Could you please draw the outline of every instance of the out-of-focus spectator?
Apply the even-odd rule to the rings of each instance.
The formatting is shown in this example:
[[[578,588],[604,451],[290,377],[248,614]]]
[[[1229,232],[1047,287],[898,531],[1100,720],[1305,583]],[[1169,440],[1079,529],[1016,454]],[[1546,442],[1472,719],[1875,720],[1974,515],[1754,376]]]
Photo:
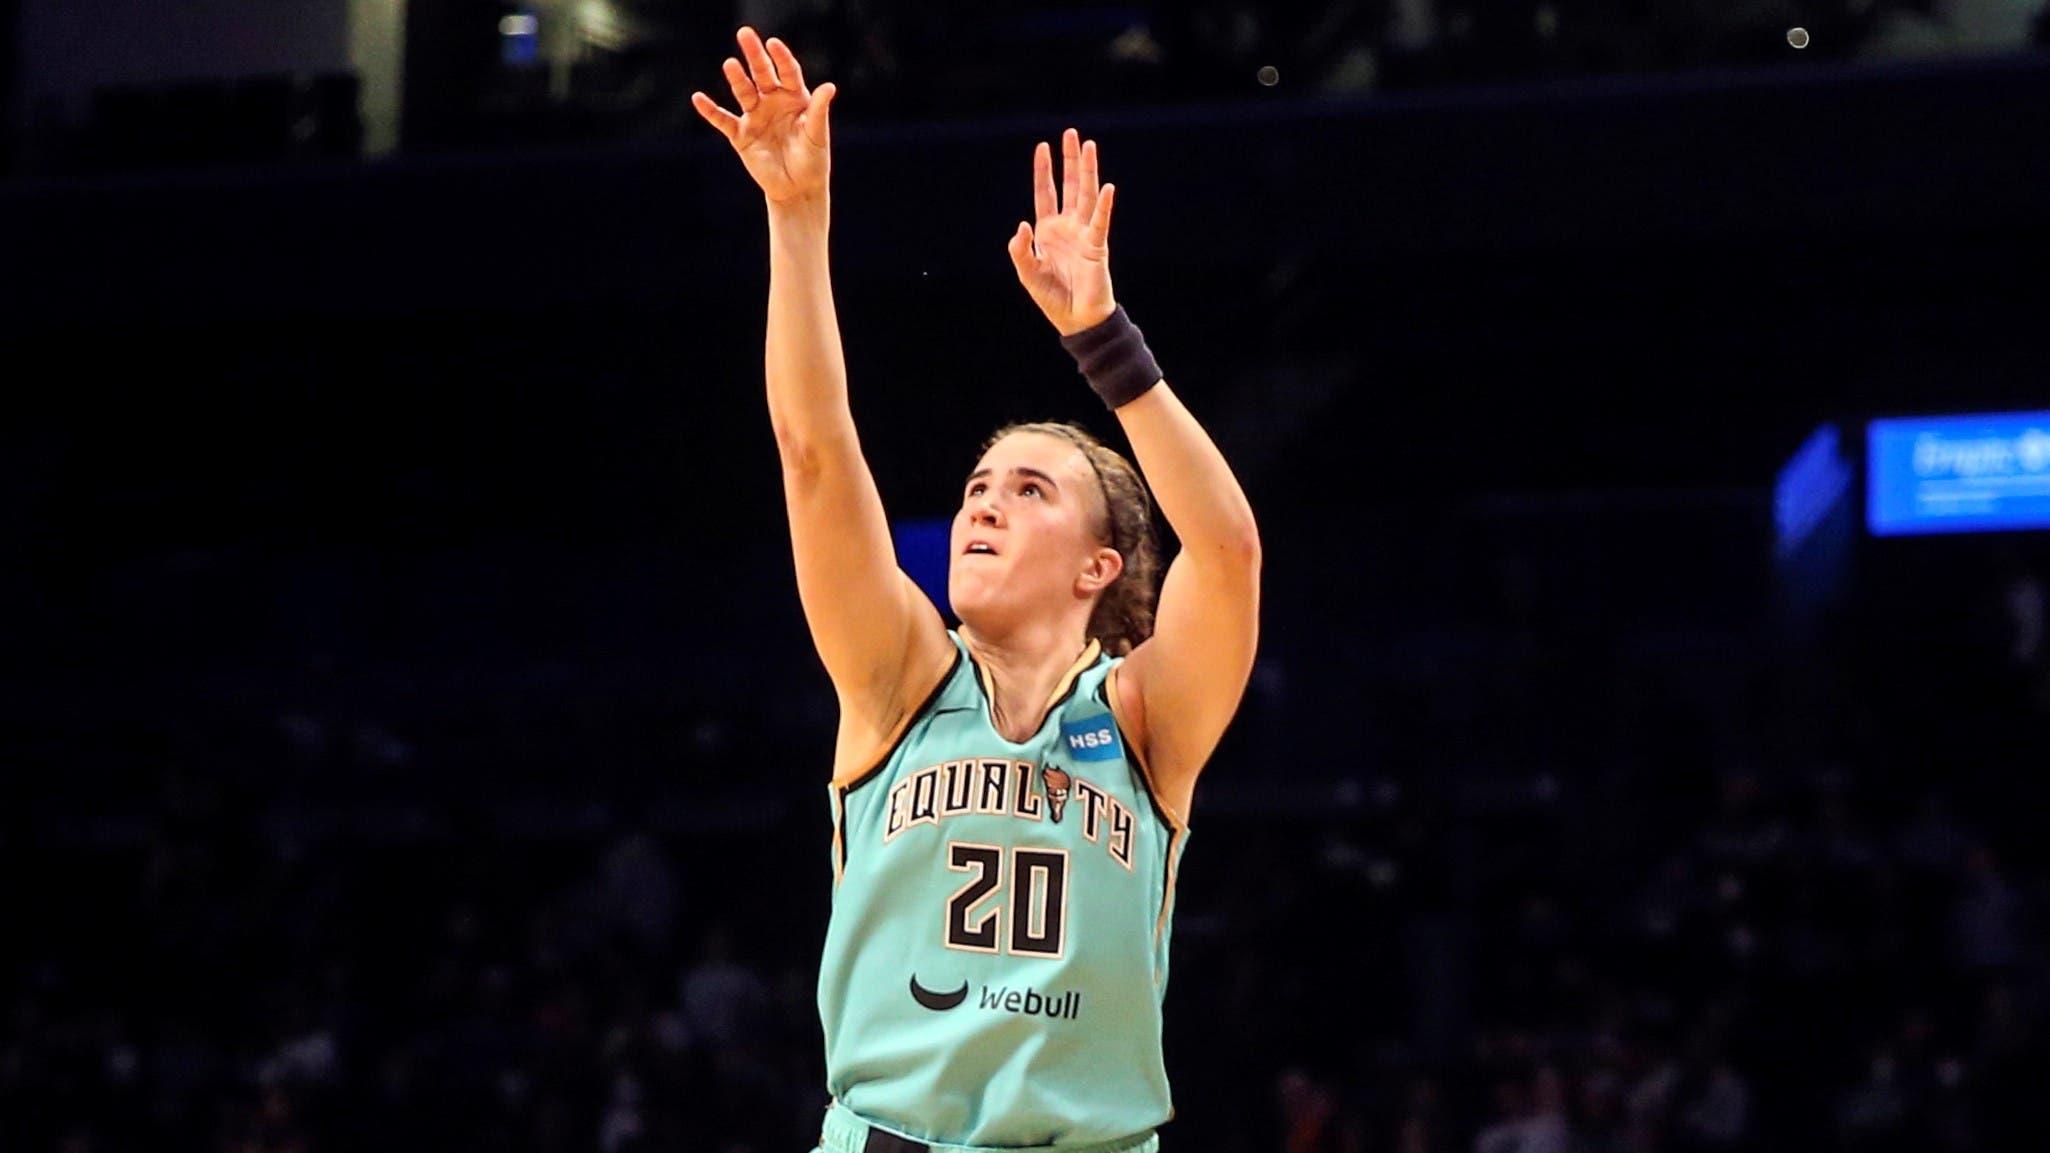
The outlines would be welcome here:
[[[2006,880],[1991,850],[1982,844],[1969,852],[1960,889],[1950,917],[1954,960],[1961,969],[1974,975],[2005,972],[2023,959],[2021,894]]]
[[[1446,1122],[1442,1112],[1440,1093],[1437,1084],[1428,1078],[1417,1078],[1408,1085],[1404,1098],[1404,1108],[1396,1127],[1395,1148],[1401,1153],[1436,1153],[1450,1148],[1445,1132]]]
[[[630,932],[647,947],[667,940],[674,930],[679,887],[673,868],[658,840],[643,828],[620,838],[605,858],[601,870],[603,888],[614,923]]]
[[[1568,1120],[1565,1079],[1557,1068],[1547,1065],[1540,1068],[1527,1086],[1517,1081],[1505,1080],[1498,1084],[1496,1097],[1499,1119],[1478,1134],[1474,1144],[1475,1153],[1569,1153],[1575,1146]]]
[[[694,1035],[717,1047],[730,1048],[758,1035],[768,1016],[771,1002],[766,984],[755,972],[736,959],[730,930],[724,925],[713,925],[706,931],[699,959],[680,979],[680,1001],[687,1022]]]
[[[1908,1098],[1899,1082],[1900,1070],[1892,1049],[1883,1047],[1871,1052],[1865,1081],[1844,1093],[1837,1110],[1839,1136],[1845,1147],[1853,1149],[1898,1148],[1908,1122]]]
[[[2005,592],[2006,602],[2012,633],[2008,657],[2017,666],[2032,667],[2041,664],[2045,650],[2046,620],[2046,590],[2042,576],[2031,570],[2024,569],[2009,576]]]
[[[1356,1119],[1345,1112],[1337,1095],[1323,1081],[1300,1068],[1291,1068],[1283,1071],[1275,1082],[1275,1096],[1282,1123],[1284,1153],[1363,1153],[1363,1135]]]
[[[1725,1150],[1739,1147],[1747,1137],[1751,1108],[1751,1094],[1746,1080],[1726,1062],[1717,1061],[1708,1070],[1702,1082],[1680,1112],[1680,1129],[1691,1147],[1702,1150]]]

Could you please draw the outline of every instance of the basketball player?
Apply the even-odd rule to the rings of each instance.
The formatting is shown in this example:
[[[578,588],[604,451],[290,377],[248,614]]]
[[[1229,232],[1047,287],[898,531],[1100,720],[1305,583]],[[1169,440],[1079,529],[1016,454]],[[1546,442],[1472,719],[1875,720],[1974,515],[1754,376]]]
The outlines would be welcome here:
[[[1019,279],[1120,423],[1182,548],[1156,592],[1157,552],[1146,485],[1128,461],[1072,424],[1026,424],[999,430],[966,476],[951,531],[949,599],[962,624],[955,631],[895,563],[888,523],[851,418],[827,260],[830,82],[811,90],[790,48],[740,28],[741,57],[723,63],[739,115],[696,92],[692,103],[730,142],[766,197],[771,267],[765,368],[803,609],[841,708],[831,781],[833,902],[818,991],[831,1096],[818,1148],[825,1153],[1054,1148],[1070,1153],[1158,1149],[1156,1127],[1173,1116],[1160,1044],[1175,879],[1196,778],[1239,704],[1255,655],[1261,548],[1248,502],[1218,449],[1167,385],[1138,331],[1113,299],[1106,252],[1115,186],[1099,185],[1097,147],[1066,131],[1058,197],[1047,143],[1034,149],[1034,222],[1020,223],[1008,246]],[[909,188],[904,221],[917,224]]]

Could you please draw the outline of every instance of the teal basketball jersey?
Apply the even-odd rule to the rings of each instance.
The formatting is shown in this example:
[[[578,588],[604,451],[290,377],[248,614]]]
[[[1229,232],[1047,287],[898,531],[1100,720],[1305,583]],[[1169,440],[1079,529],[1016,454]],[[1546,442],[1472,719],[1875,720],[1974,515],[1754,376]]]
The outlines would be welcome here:
[[[888,754],[862,775],[832,786],[834,890],[817,994],[826,1044],[827,1088],[836,1100],[877,1127],[930,1143],[991,1147],[1095,1143],[1149,1130],[1173,1117],[1161,1037],[1176,871],[1190,830],[1160,803],[1112,705],[1107,682],[1124,658],[1109,657],[1093,639],[1059,684],[1039,730],[1024,744],[1006,741],[992,725],[990,676],[951,629],[956,655],[948,674],[901,726]]]

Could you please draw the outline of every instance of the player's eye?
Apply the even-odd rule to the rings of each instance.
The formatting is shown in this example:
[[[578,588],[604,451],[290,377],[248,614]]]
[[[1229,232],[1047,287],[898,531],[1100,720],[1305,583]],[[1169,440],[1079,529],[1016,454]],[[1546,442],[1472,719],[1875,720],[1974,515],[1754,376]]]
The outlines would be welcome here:
[[[980,481],[970,485],[966,496],[972,497],[980,494],[984,487]]]
[[[1043,496],[1039,485],[1033,482],[1029,482],[1020,488],[1022,492],[1033,493],[1038,493]]]

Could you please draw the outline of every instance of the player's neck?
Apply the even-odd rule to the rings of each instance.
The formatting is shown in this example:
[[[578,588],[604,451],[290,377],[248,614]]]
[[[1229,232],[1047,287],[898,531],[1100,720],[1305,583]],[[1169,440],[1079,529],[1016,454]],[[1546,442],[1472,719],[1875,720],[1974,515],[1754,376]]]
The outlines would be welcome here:
[[[1071,630],[1063,623],[1059,625],[1024,625],[1000,634],[988,635],[964,623],[958,631],[974,657],[990,672],[993,719],[1000,735],[1017,743],[1030,739],[1044,721],[1047,705],[1056,687],[1088,645],[1080,629]]]

